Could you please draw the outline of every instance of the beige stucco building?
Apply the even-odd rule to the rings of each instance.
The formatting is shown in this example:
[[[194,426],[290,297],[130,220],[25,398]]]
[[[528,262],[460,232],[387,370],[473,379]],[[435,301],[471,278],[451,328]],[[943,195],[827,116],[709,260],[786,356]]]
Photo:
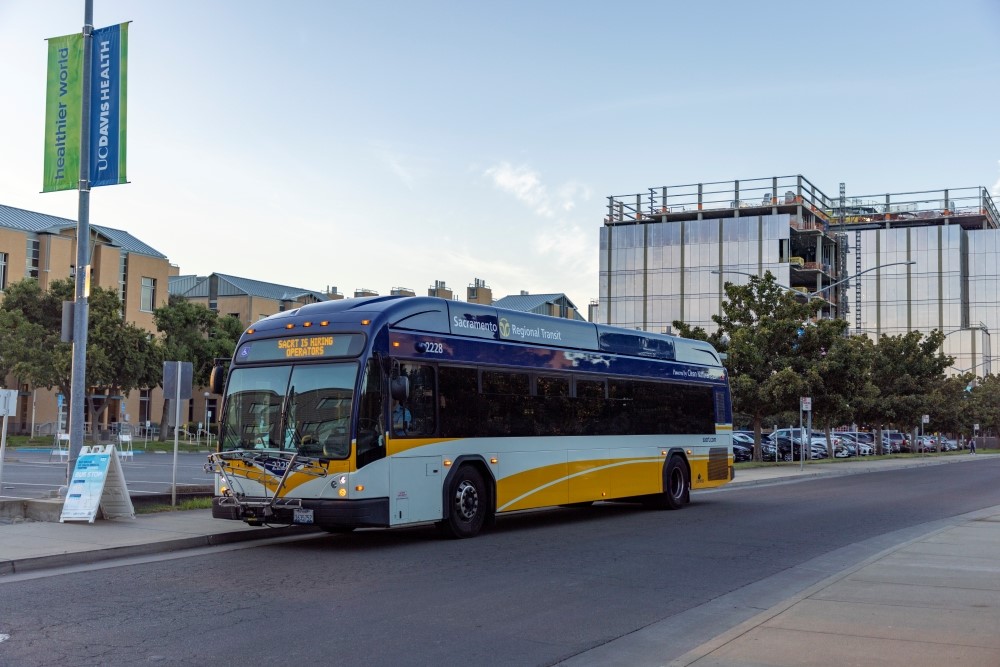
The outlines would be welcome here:
[[[167,303],[169,277],[174,270],[165,256],[127,232],[98,225],[91,225],[91,285],[116,290],[122,299],[124,319],[154,333],[153,310]],[[0,204],[0,301],[9,285],[27,278],[36,278],[44,291],[53,281],[75,276],[77,221],[6,206]],[[18,405],[7,427],[11,433],[29,433],[34,423],[36,433],[51,434],[67,419],[65,407],[60,415],[57,390],[36,389],[13,376],[0,379],[0,385],[19,390]],[[87,428],[107,429],[122,421],[138,424],[158,421],[162,407],[162,390],[153,388],[136,391],[127,396],[111,398],[98,423]]]

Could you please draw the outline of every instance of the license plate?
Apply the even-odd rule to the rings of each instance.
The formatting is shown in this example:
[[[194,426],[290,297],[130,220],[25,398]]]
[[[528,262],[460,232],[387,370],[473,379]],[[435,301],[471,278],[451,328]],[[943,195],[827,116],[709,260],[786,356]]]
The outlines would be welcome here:
[[[312,509],[294,509],[293,516],[293,522],[297,524],[311,524],[314,522]]]

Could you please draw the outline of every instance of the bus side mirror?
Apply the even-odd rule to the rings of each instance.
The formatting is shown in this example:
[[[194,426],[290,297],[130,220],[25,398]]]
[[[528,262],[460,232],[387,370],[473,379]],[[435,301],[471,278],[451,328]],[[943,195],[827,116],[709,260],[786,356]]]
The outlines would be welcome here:
[[[225,378],[224,367],[220,365],[217,365],[212,368],[209,381],[209,389],[212,394],[223,395]]]
[[[409,380],[407,376],[402,376],[391,379],[390,388],[391,395],[394,400],[403,401],[405,402],[409,396]]]

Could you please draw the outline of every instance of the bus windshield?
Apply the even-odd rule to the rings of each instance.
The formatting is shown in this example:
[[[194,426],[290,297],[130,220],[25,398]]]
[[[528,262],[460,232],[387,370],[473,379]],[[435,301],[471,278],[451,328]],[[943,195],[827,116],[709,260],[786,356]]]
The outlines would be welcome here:
[[[358,366],[355,362],[295,366],[291,365],[235,369],[229,378],[221,434],[221,451],[241,449],[272,449],[297,452],[304,455],[346,460],[350,453],[350,423]]]

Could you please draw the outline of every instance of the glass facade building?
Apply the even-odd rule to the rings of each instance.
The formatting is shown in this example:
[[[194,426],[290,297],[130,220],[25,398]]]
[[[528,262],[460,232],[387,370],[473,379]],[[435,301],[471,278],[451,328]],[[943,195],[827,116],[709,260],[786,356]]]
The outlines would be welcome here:
[[[668,332],[676,319],[714,331],[712,316],[721,312],[725,282],[746,284],[749,275],[772,273],[780,284],[826,300],[821,316],[846,318],[853,333],[875,337],[938,329],[946,334],[943,351],[956,359],[951,372],[973,371],[982,376],[994,370],[990,334],[1000,330],[1000,217],[988,193],[982,188],[848,198],[842,187],[839,199],[830,199],[801,176],[648,189],[648,194],[609,197],[609,211],[600,233],[600,293],[597,322],[654,332]]]
[[[614,322],[618,326],[656,332],[668,331],[675,319],[712,330],[715,326],[710,317],[720,312],[725,282],[745,283],[747,278],[738,272],[761,274],[770,270],[781,284],[788,284],[790,271],[786,255],[782,263],[782,248],[787,247],[789,236],[789,214],[781,214],[721,219],[706,219],[675,222],[653,222],[637,225],[604,226],[601,231],[600,247],[601,295],[598,322]]]

